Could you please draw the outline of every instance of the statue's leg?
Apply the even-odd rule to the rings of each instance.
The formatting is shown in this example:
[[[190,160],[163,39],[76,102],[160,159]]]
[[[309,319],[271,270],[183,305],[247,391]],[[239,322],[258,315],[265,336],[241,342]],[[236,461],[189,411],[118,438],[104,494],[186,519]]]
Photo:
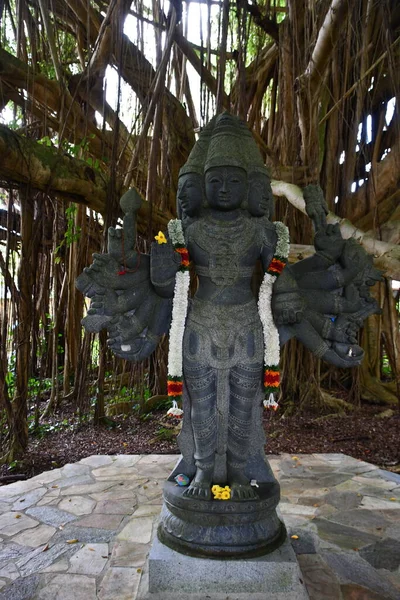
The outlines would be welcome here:
[[[228,425],[227,473],[232,492],[231,498],[235,500],[244,500],[257,497],[256,491],[251,487],[248,479],[245,475],[245,469],[249,454],[250,440],[252,425],[253,404],[256,400],[262,378],[262,364],[238,364],[230,370],[230,391]]]
[[[217,397],[216,374],[215,370],[208,366],[198,364],[193,361],[185,360],[184,371],[185,382],[191,405],[190,415],[195,445],[195,452],[194,456],[196,468],[196,474],[184,495],[189,497],[191,496],[208,500],[211,496],[211,487],[214,470],[215,458],[217,443]]]

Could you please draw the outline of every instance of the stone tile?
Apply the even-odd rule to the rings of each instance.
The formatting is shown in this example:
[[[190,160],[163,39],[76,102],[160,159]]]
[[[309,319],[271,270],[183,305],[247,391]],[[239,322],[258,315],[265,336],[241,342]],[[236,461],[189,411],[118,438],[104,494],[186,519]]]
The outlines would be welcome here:
[[[149,550],[149,544],[140,544],[128,541],[118,541],[112,546],[111,563],[112,566],[125,567],[131,567],[140,568],[144,566]]]
[[[32,574],[49,566],[59,557],[64,554],[68,557],[70,555],[76,550],[70,546],[64,543],[56,543],[46,550],[46,546],[42,546],[37,548],[18,560],[16,564],[23,577]]]
[[[397,483],[395,484],[400,485],[400,474],[388,471],[381,469],[376,470],[376,475],[382,478],[387,481]]]
[[[329,475],[322,477],[318,478],[321,487],[328,488],[334,487],[342,483],[351,479],[351,475],[341,472],[333,473]]]
[[[304,554],[297,557],[307,591],[311,600],[338,600],[341,598],[340,591],[340,584],[333,572],[317,554],[310,555]]]
[[[361,510],[363,508],[371,510],[396,510],[400,511],[400,503],[400,502],[393,501],[376,498],[369,496],[364,496],[364,497],[360,506]],[[399,511],[399,517],[400,513]]]
[[[47,581],[45,585],[35,597],[35,600],[96,600],[96,582],[94,578],[90,578],[82,575],[66,574],[60,574],[52,577],[52,579]]]
[[[93,484],[94,480],[88,475],[76,475],[78,476],[73,476],[66,478],[61,479],[57,482],[60,489],[63,489],[71,487],[77,487],[79,486]]]
[[[353,584],[346,584],[341,586],[341,591],[343,600],[390,600],[390,597],[388,596],[383,597],[380,593],[375,593],[365,587]]]
[[[400,567],[400,543],[397,539],[387,538],[387,539],[377,542],[360,550],[360,556],[373,566],[376,569],[385,569],[391,571],[397,571]]]
[[[0,500],[0,514],[2,514],[11,510],[12,504],[11,502],[4,502]]]
[[[92,455],[92,456],[85,458],[80,461],[79,460],[80,464],[88,465],[89,467],[96,468],[112,463],[112,457],[107,455]]]
[[[339,492],[352,491],[356,493],[360,493],[360,491],[363,487],[361,483],[356,482],[354,479],[350,479],[336,486],[335,485],[335,490]]]
[[[90,528],[80,527],[76,527],[75,522],[66,525],[62,530],[57,531],[53,542],[62,542],[65,544],[65,540],[76,539],[83,543],[98,543],[109,542],[115,534],[112,530]]]
[[[317,507],[309,506],[305,506],[298,504],[289,503],[281,502],[279,505],[281,513],[284,515],[289,514],[299,515],[307,517],[313,517],[316,515]]]
[[[37,506],[56,506],[58,505],[60,500],[59,497],[51,497],[45,496],[42,500],[37,503]]]
[[[142,504],[138,506],[137,507],[133,514],[134,518],[146,516],[151,516],[158,515],[160,512],[160,505]]]
[[[6,536],[10,536],[15,535],[26,529],[35,527],[39,524],[38,521],[31,518],[21,513],[13,512],[8,512],[0,515],[0,531],[2,535]]]
[[[361,504],[362,500],[362,496],[357,493],[349,491],[338,491],[334,489],[325,496],[325,502],[331,505],[340,510],[349,510],[355,508]]]
[[[84,495],[89,495],[96,499],[94,494],[98,494],[112,488],[116,487],[115,481],[105,482],[98,482],[94,483],[93,482],[83,485],[73,485],[66,489],[61,490],[61,496]]]
[[[379,541],[379,537],[371,533],[363,532],[353,527],[349,527],[326,519],[315,518],[313,522],[317,527],[319,537],[343,549],[354,550]]]
[[[111,514],[107,515],[98,513],[100,514],[93,514],[76,521],[75,526],[77,527],[81,527],[112,530],[114,531],[118,529],[123,519],[123,515],[117,514]]]
[[[87,498],[83,496],[69,496],[63,498],[59,504],[59,509],[66,511],[75,515],[79,516],[91,513],[96,505],[96,502],[90,498]]]
[[[132,600],[136,596],[140,581],[141,573],[134,568],[116,567],[111,567],[106,573],[99,587],[98,598],[100,600]]]
[[[117,468],[131,467],[136,465],[141,459],[143,455],[115,455],[111,457],[112,459],[112,464]]]
[[[26,494],[31,491],[41,486],[41,484],[33,479],[29,479],[25,481],[20,481],[6,485],[1,487],[1,496],[4,501],[10,498],[14,498],[23,494]]]
[[[368,477],[367,475],[361,476],[357,476],[353,478],[354,482],[361,484],[364,486],[371,486],[390,491],[392,489],[396,486],[393,482],[384,480],[376,477]]]
[[[180,454],[175,454],[155,455],[151,454],[149,455],[142,455],[140,458],[140,465],[148,464],[152,464],[165,465],[168,467],[172,464],[173,465],[177,462],[180,457]]]
[[[296,554],[296,555],[305,554],[316,554],[318,545],[318,539],[315,533],[311,531],[304,530],[300,530],[298,528],[294,529],[289,529],[288,533],[292,547]],[[291,535],[297,535],[297,539],[291,539]]]
[[[103,570],[108,560],[108,544],[98,544],[87,544],[76,552],[70,559],[70,566],[67,573],[74,573],[88,575],[99,575]]]
[[[153,525],[153,517],[144,517],[139,519],[131,519],[129,523],[124,527],[117,537],[117,540],[129,541],[137,543],[146,544],[150,542],[151,540]]]
[[[337,512],[330,520],[375,534],[376,535],[381,535],[390,526],[390,522],[386,517],[386,512],[364,510],[358,509],[352,509],[354,510]]]
[[[92,472],[93,476],[99,481],[107,479],[111,480],[115,479],[120,480],[124,480],[130,477],[138,477],[138,471],[133,467],[128,468],[124,467],[119,468],[112,464],[93,470]]]
[[[394,600],[398,598],[398,592],[391,582],[382,578],[381,574],[374,569],[355,552],[351,553],[339,553],[322,550],[322,556],[329,566],[335,573],[342,584],[353,583],[367,588],[378,594],[380,594],[385,598],[386,595]]]
[[[13,580],[13,581],[19,577],[20,577],[20,574],[17,568],[13,562],[11,562],[1,568],[0,571],[0,577],[2,577]]]
[[[32,478],[32,481],[36,481],[40,483],[40,485],[47,484],[54,482],[62,477],[61,468],[57,468],[40,474]]]
[[[47,525],[39,525],[38,527],[24,531],[13,538],[13,541],[19,544],[31,547],[35,547],[40,546],[47,543],[51,538],[54,534],[56,530],[55,528]]]
[[[25,494],[20,497],[17,501],[12,504],[12,510],[17,511],[21,511],[26,509],[30,507],[40,501],[42,497],[46,494],[47,490],[45,487],[40,487]]]
[[[112,489],[108,489],[107,491],[95,493],[90,493],[90,496],[97,501],[110,501],[126,499],[132,499],[134,502],[136,498],[136,491],[139,486],[136,481],[135,485],[128,486],[128,484],[114,485],[114,482]]]
[[[90,467],[84,464],[80,463],[71,463],[64,465],[61,470],[62,478],[64,479],[68,479],[72,477],[78,477],[84,475],[90,475]]]
[[[39,582],[39,575],[33,575],[28,577],[20,578],[14,581],[10,586],[6,586],[0,594],[0,600],[32,600],[35,596],[35,592],[38,586]]]
[[[131,515],[135,511],[136,501],[131,499],[122,499],[120,500],[111,500],[99,501],[94,509],[94,513],[110,514],[114,514]]]
[[[64,556],[47,567],[41,570],[41,572],[46,573],[51,573],[66,572],[69,568],[69,560],[66,558]]]
[[[58,508],[46,506],[42,506],[40,507],[35,507],[27,510],[27,514],[31,515],[42,522],[55,527],[58,527],[72,521],[76,520],[77,517],[65,511],[59,510]]]
[[[12,542],[0,547],[0,569],[7,564],[12,560],[16,560],[30,553],[31,549],[30,547],[22,546],[18,544]]]

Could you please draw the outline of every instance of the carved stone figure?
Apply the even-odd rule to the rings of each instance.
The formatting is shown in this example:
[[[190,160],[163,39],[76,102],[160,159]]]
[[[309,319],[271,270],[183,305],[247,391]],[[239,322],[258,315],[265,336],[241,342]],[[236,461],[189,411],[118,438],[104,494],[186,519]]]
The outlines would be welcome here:
[[[170,388],[178,396],[182,385],[184,420],[179,442],[183,456],[165,486],[165,500],[159,533],[161,540],[180,550],[194,554],[220,556],[260,554],[270,550],[284,539],[284,528],[274,511],[279,499],[279,487],[265,458],[262,419],[264,393],[263,378],[270,390],[277,386],[279,356],[278,335],[281,344],[295,336],[316,355],[338,366],[350,367],[359,364],[363,354],[356,342],[356,332],[365,317],[378,309],[367,289],[381,274],[372,267],[372,261],[355,242],[343,240],[338,227],[326,224],[326,206],[319,187],[310,186],[304,190],[308,212],[315,225],[315,255],[285,268],[278,278],[285,262],[285,227],[270,221],[273,211],[273,197],[268,174],[251,133],[240,120],[226,113],[213,119],[203,131],[180,175],[177,198],[178,221],[171,225],[170,232],[182,232],[176,238],[152,245],[150,256],[135,251],[135,214],[139,208],[138,195],[131,189],[120,201],[125,214],[123,230],[110,229],[108,254],[94,256],[94,263],[78,278],[77,287],[93,300],[83,323],[90,332],[107,327],[110,346],[117,355],[130,360],[141,360],[153,351],[161,335],[168,331],[173,311],[170,345],[170,361],[178,370],[171,374]],[[188,256],[193,263],[198,283],[197,290],[187,309],[184,289]],[[258,305],[250,286],[257,260],[261,262],[266,275]],[[211,499],[211,489],[214,484],[230,486],[230,501],[221,503]],[[186,474],[190,483],[186,489],[173,485],[176,474]],[[278,357],[266,365],[268,355]]]

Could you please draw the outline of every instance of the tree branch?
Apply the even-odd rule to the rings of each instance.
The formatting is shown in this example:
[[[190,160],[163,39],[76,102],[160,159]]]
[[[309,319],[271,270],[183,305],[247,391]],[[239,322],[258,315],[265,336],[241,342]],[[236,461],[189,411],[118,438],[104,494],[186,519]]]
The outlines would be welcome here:
[[[394,279],[400,279],[400,247],[396,245],[381,241],[369,235],[357,228],[347,219],[342,219],[330,211],[326,220],[330,223],[339,223],[343,239],[353,238],[357,240],[366,251],[374,256],[374,262],[375,266],[385,271],[385,274]],[[296,185],[281,181],[272,181],[272,189],[275,196],[282,197],[286,197],[289,202],[296,208],[305,214],[307,214],[302,190]]]

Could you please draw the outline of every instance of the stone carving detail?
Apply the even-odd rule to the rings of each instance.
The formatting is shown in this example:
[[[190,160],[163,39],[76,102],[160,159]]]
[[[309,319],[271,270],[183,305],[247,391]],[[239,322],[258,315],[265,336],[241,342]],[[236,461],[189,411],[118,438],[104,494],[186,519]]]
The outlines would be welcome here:
[[[180,174],[177,197],[177,212],[182,221],[185,242],[198,279],[198,289],[189,306],[183,340],[183,398],[184,420],[179,442],[183,457],[170,479],[177,473],[185,473],[191,480],[189,487],[181,493],[195,511],[202,502],[211,502],[211,483],[230,484],[232,500],[224,503],[226,514],[236,515],[235,505],[261,502],[261,490],[249,484],[255,479],[268,497],[268,487],[277,485],[263,452],[265,441],[260,414],[262,409],[264,344],[268,344],[250,284],[258,260],[267,271],[280,243],[279,230],[270,220],[273,213],[273,199],[269,176],[250,131],[239,119],[225,113],[211,121],[201,134]],[[352,240],[343,240],[338,227],[326,224],[327,209],[319,186],[308,186],[304,192],[308,213],[315,226],[315,255],[285,268],[273,285],[272,312],[282,345],[294,336],[316,355],[337,366],[350,367],[359,364],[363,353],[357,342],[356,333],[364,318],[379,309],[367,290],[381,276],[360,246]],[[77,280],[78,289],[91,298],[91,307],[82,324],[90,331],[108,330],[108,343],[117,355],[130,360],[141,360],[154,350],[161,335],[167,333],[170,323],[176,275],[182,258],[170,242],[152,245],[150,256],[135,251],[136,215],[140,202],[135,191],[131,189],[120,201],[125,216],[122,229],[108,229],[108,254],[95,254],[93,263]],[[176,520],[165,508],[164,528],[171,536]],[[182,539],[182,531],[190,531],[190,525],[180,523],[175,536]],[[278,524],[274,507],[268,507],[268,518]],[[269,534],[275,542],[280,535],[275,525]],[[188,532],[186,541],[192,545],[195,541]]]

